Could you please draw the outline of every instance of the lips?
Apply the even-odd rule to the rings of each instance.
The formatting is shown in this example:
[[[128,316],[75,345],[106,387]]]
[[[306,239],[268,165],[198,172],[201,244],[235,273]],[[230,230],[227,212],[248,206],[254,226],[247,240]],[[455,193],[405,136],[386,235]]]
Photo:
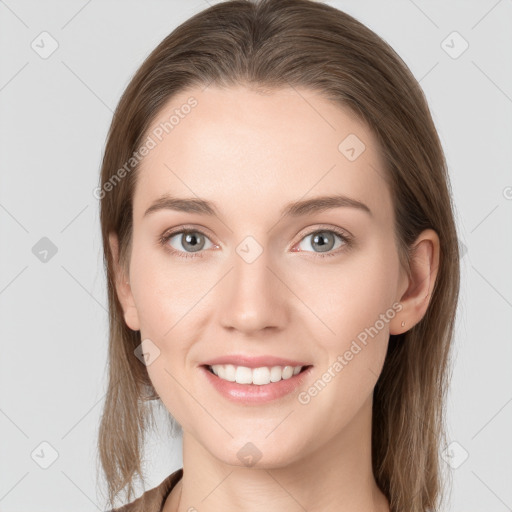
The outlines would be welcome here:
[[[210,370],[208,365],[200,365],[200,373],[213,388],[225,398],[234,403],[245,405],[254,404],[262,404],[290,396],[299,391],[306,381],[312,376],[313,365],[304,366],[301,372],[292,376],[287,379],[283,379],[263,385],[249,384],[242,384],[222,379]],[[247,372],[250,367],[246,367]]]
[[[294,367],[299,366],[305,367],[311,365],[308,362],[294,359],[290,359],[268,355],[257,356],[253,356],[233,354],[234,355],[228,355],[220,356],[216,358],[210,359],[202,363],[202,365],[207,367],[217,365],[221,365],[230,364],[236,366],[241,366],[250,368],[254,368],[278,366],[290,366]]]

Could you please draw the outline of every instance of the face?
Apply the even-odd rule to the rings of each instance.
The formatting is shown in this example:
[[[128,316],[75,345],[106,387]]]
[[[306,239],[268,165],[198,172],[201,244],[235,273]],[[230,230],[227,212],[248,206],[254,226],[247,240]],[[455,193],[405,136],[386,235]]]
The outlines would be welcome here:
[[[384,361],[389,336],[398,320],[397,303],[406,287],[395,244],[392,198],[383,178],[383,164],[374,135],[351,112],[334,105],[315,92],[304,89],[282,89],[264,93],[241,87],[226,89],[212,87],[182,91],[163,108],[146,134],[156,143],[142,161],[133,203],[133,239],[129,275],[129,287],[123,303],[127,325],[140,333],[149,350],[148,373],[161,401],[189,435],[218,461],[243,466],[241,452],[254,450],[260,466],[286,465],[316,451],[338,437],[364,412],[370,414],[372,393]],[[294,383],[285,389],[282,384],[250,385],[259,398],[241,391],[247,384],[234,385],[208,371],[204,364],[226,356],[262,357],[252,367],[278,366],[270,357],[297,363],[307,369],[285,381]],[[172,204],[157,201],[164,196],[208,201],[213,211],[175,202],[176,209],[152,207]],[[345,202],[323,201],[324,209],[315,204],[290,210],[289,204],[333,196],[344,197]],[[161,130],[178,108],[172,129]],[[195,98],[194,107],[183,109],[190,97]],[[223,381],[222,389],[212,382]]]

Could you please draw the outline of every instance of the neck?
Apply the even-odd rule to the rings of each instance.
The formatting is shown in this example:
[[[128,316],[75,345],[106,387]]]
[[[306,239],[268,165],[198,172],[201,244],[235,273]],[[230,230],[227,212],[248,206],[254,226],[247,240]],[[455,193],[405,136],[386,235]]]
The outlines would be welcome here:
[[[350,424],[330,437],[327,432],[318,432],[327,438],[318,450],[310,453],[304,448],[305,455],[286,465],[267,467],[243,467],[226,464],[213,457],[189,432],[183,432],[183,477],[169,497],[164,508],[164,512],[188,512],[196,510],[203,512],[212,512],[220,510],[242,510],[246,512],[280,512],[284,510],[296,512],[389,512],[389,503],[376,484],[373,474],[371,456],[371,396]]]

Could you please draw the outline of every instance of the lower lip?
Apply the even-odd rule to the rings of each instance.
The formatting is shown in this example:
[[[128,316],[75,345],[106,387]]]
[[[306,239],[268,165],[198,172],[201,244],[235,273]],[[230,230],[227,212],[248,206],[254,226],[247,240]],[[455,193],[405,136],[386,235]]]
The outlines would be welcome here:
[[[247,384],[241,384],[222,379],[208,370],[204,365],[199,368],[205,374],[207,379],[220,394],[229,399],[238,403],[264,403],[281,398],[295,391],[303,382],[312,370],[312,366],[310,366],[298,374],[288,379],[263,385]]]

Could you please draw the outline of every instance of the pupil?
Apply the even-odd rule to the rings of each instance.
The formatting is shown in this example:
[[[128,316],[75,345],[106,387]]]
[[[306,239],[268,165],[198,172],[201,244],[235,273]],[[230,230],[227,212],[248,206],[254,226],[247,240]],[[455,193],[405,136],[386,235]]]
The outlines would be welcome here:
[[[314,236],[314,243],[318,243],[320,246],[321,252],[325,252],[331,249],[332,248],[332,244],[333,243],[329,244],[329,238],[333,239],[332,238],[332,235],[327,234],[324,232],[320,232]]]
[[[184,246],[188,246],[188,248],[195,252],[196,251],[202,249],[202,244],[198,243],[198,239],[199,237],[192,233],[187,233],[185,236],[185,242]]]

